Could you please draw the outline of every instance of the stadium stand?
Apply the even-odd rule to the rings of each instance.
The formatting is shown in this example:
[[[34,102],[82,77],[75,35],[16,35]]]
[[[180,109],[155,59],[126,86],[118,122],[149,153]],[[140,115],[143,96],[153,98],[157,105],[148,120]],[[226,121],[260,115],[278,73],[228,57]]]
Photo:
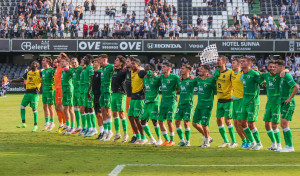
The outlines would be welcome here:
[[[0,74],[1,76],[4,72],[7,75],[8,79],[15,79],[21,77],[22,77],[25,72],[27,66],[26,65],[16,64],[12,64],[14,65],[5,63],[1,64],[0,62]]]
[[[282,20],[288,26],[287,30],[291,33],[293,25],[296,25],[299,31],[300,23],[299,4],[300,0],[294,0],[290,1],[284,0],[194,0],[162,0],[160,5],[154,0],[126,0],[126,13],[124,16],[122,7],[124,0],[90,0],[79,0],[51,1],[54,11],[51,6],[47,14],[38,14],[45,11],[45,7],[46,1],[18,0],[0,0],[0,13],[2,20],[6,19],[10,19],[7,28],[7,32],[12,37],[16,37],[8,29],[17,28],[18,37],[27,36],[22,34],[22,26],[9,26],[20,22],[19,15],[23,7],[23,15],[26,24],[27,21],[25,12],[27,8],[31,8],[30,3],[37,4],[30,17],[32,19],[43,20],[47,24],[56,13],[58,24],[62,16],[64,23],[63,28],[65,28],[63,36],[70,37],[72,23],[78,23],[78,28],[75,36],[83,37],[85,22],[88,26],[97,23],[99,24],[101,34],[104,26],[109,26],[110,30],[107,37],[111,37],[116,23],[122,23],[120,31],[126,28],[124,24],[134,22],[138,24],[152,23],[152,20],[148,21],[149,18],[159,16],[158,21],[165,22],[166,33],[165,37],[167,37],[171,23],[174,27],[177,23],[181,28],[180,37],[187,38],[189,34],[187,30],[189,23],[193,28],[196,24],[199,28],[199,38],[220,38],[224,36],[228,30],[231,36],[236,29],[237,37],[242,38],[243,34],[242,28],[244,25],[241,21],[243,16],[247,16],[251,19],[255,18],[260,22],[264,21],[270,14],[279,29]],[[44,24],[44,34],[43,38],[48,38],[51,32],[46,32],[47,28]],[[55,37],[59,35],[60,25],[58,25]],[[64,19],[65,10],[70,11]],[[263,29],[261,29],[261,35],[258,36],[263,36]],[[44,2],[44,6],[39,6],[42,2]],[[210,25],[208,19],[212,20]],[[71,19],[70,14],[74,14]],[[257,24],[262,28],[262,24]],[[145,33],[145,38],[149,38]],[[278,35],[277,38],[283,38]],[[69,20],[69,24],[65,23]],[[74,17],[79,18],[74,20]],[[23,29],[26,30],[26,25]],[[33,20],[32,25],[35,24]]]

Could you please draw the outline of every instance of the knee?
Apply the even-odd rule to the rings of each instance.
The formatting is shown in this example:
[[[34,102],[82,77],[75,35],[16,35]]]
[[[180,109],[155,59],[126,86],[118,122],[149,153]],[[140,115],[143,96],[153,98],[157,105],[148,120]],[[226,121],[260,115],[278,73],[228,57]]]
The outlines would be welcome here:
[[[272,124],[272,129],[277,129],[278,128],[278,124]]]
[[[224,123],[222,123],[222,119],[221,118],[217,118],[217,122],[218,126],[220,126]]]
[[[198,124],[196,123],[192,123],[193,127],[195,127],[196,128]]]
[[[250,129],[254,129],[255,127],[256,126],[252,123],[250,123],[248,124]]]
[[[231,124],[231,119],[226,119],[225,122],[227,126],[230,126]]]
[[[180,121],[178,120],[176,120],[175,123],[176,126],[180,126]],[[169,126],[169,122],[168,120],[168,124]]]

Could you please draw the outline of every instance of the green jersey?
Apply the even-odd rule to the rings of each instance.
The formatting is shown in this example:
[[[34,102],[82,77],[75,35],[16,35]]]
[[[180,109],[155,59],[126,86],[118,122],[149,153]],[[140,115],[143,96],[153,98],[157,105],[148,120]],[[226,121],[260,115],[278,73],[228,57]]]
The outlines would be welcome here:
[[[85,73],[86,69],[85,68],[83,69],[82,70],[80,74],[80,86],[79,87],[80,93],[84,93],[85,89],[87,86],[85,85],[84,78]]]
[[[214,92],[216,89],[216,83],[214,78],[207,78],[204,80],[200,79],[202,78],[197,77],[196,80],[197,85],[198,99],[197,107],[204,107],[211,106],[213,105],[214,97]]]
[[[193,99],[194,95],[194,88],[197,84],[195,83],[197,83],[196,79],[192,79],[188,78],[187,79],[183,79],[178,83],[179,89],[180,94],[179,105],[190,104],[188,105],[193,105],[194,101]]]
[[[281,93],[280,91],[281,97],[281,103],[282,103],[287,99],[289,98],[293,91],[293,87],[297,84],[296,83],[293,79],[292,75],[289,73],[285,73],[285,76],[282,78],[281,79],[280,87]],[[295,102],[294,97],[291,101],[291,105],[295,105]]]
[[[170,73],[168,77],[164,77],[164,74],[160,76],[161,87],[162,95],[162,102],[164,99],[171,98],[175,98],[176,96],[176,89],[180,80],[179,81],[179,76],[175,74],[171,73]]]
[[[114,67],[114,65],[113,64],[110,64],[106,65],[106,66],[102,68],[101,75],[101,93],[105,93],[109,92],[110,94],[111,90],[112,75]]]
[[[259,94],[259,85],[262,84],[263,80],[260,79],[260,74],[257,72],[253,70],[249,70],[247,73],[243,73],[241,77],[241,82],[242,80],[244,90],[243,97],[243,105],[246,105],[250,103],[254,103],[257,105],[261,104],[260,103]]]
[[[159,77],[147,76],[147,78],[143,78],[144,82],[145,90],[145,101],[146,105],[148,103],[155,102],[159,102],[159,93],[160,81]]]
[[[61,81],[62,85],[62,87],[69,86],[73,86],[73,80],[72,82],[73,76],[73,74],[74,70],[70,69],[68,70],[70,71],[65,72],[67,71],[62,71]]]
[[[44,69],[42,72],[42,76],[43,90],[44,91],[52,90],[53,80],[53,76],[55,72],[56,71],[51,68],[46,68],[48,69]]]
[[[271,77],[270,73],[265,73],[261,74],[261,81],[262,81],[266,80],[267,98],[268,98],[267,103],[276,104],[280,104],[280,84],[281,80],[279,75],[277,74],[276,74],[272,76]]]
[[[94,75],[93,65],[88,65],[85,70],[84,75],[84,87],[85,85],[84,93],[87,93],[91,82],[91,76]]]
[[[80,90],[80,75],[82,71],[82,66],[78,66],[76,69],[72,69],[74,70],[73,75],[73,79],[74,91],[78,90],[76,91]]]

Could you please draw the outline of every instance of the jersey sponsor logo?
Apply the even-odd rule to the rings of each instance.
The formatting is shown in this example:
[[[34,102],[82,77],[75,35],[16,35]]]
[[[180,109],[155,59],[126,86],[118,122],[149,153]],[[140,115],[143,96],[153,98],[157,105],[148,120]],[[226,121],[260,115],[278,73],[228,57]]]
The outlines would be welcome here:
[[[248,75],[247,77],[249,80],[250,76],[250,75]]]

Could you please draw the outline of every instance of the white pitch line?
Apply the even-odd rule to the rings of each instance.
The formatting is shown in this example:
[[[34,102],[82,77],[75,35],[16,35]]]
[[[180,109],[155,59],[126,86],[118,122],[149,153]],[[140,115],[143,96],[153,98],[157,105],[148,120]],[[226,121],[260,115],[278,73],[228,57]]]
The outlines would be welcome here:
[[[126,165],[117,165],[108,176],[116,176],[123,170]]]
[[[126,166],[157,166],[174,167],[275,167],[300,167],[300,165],[177,165],[159,164],[124,164],[122,165],[117,165],[108,176],[117,176],[125,167]]]

